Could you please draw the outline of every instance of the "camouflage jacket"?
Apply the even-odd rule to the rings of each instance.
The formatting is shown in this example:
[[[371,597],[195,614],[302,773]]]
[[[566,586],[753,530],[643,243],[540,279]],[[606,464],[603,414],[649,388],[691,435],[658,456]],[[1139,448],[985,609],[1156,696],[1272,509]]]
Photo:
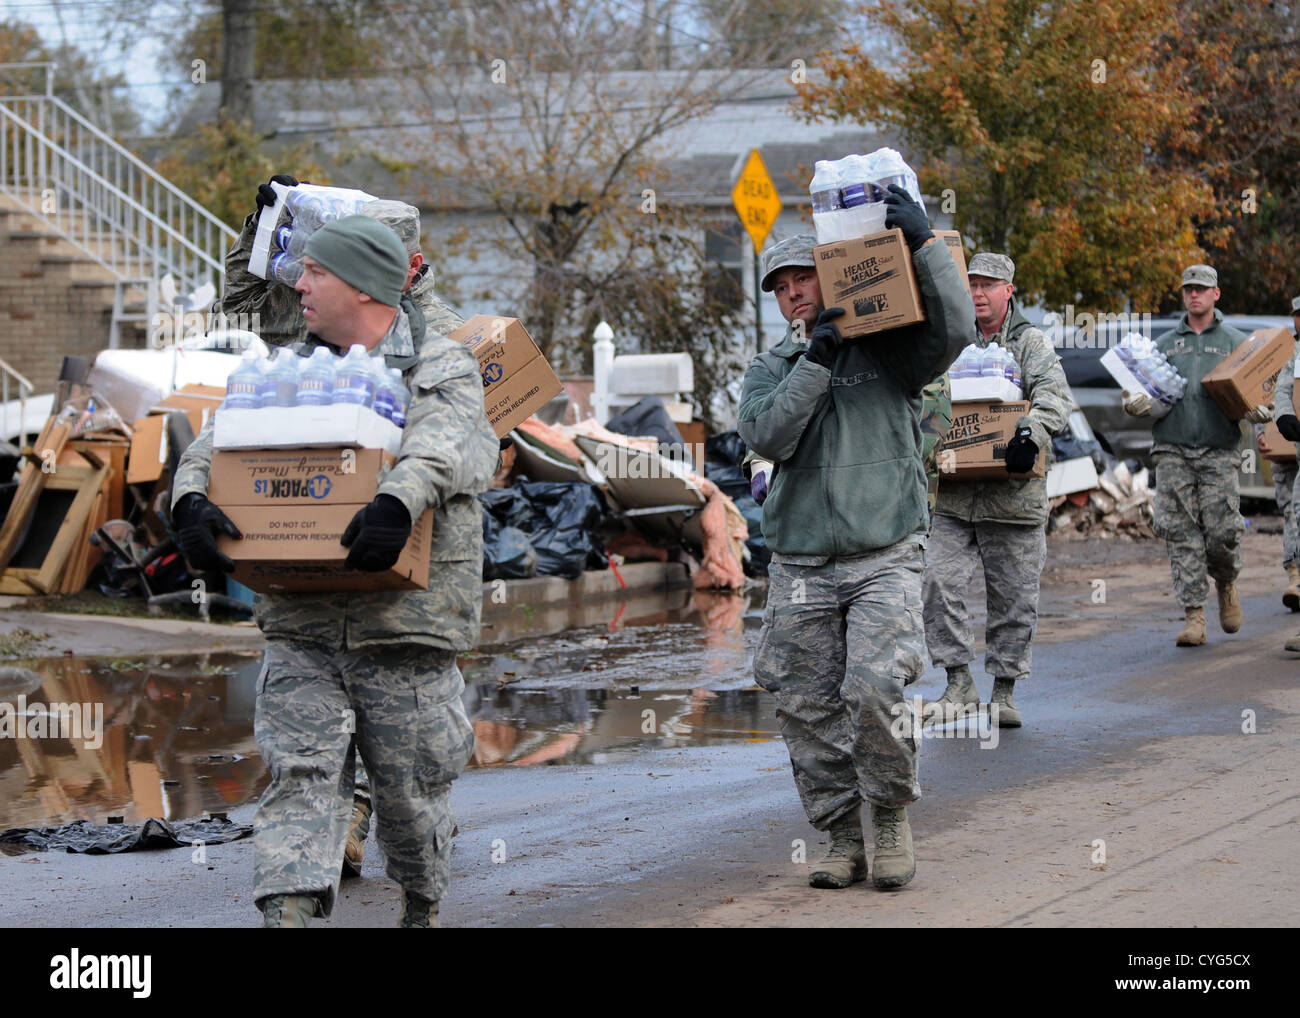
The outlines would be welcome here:
[[[924,534],[929,527],[921,436],[922,390],[942,374],[973,337],[974,313],[968,288],[942,244],[931,243],[915,255],[914,264],[927,315],[927,321],[841,344],[832,371],[803,357],[806,347],[789,329],[781,342],[754,358],[744,376],[737,426],[745,445],[775,464],[763,513],[763,533],[771,550],[782,555],[853,556],[888,547],[914,534]]]
[[[1295,410],[1293,406],[1294,378],[1296,358],[1297,353],[1293,352],[1291,357],[1278,375],[1274,391],[1273,420],[1275,421],[1286,415],[1296,416]]]
[[[1017,428],[1028,425],[1034,445],[1047,451],[1047,463],[1052,463],[1051,438],[1065,429],[1074,402],[1058,356],[1043,332],[1028,323],[1013,297],[1000,333],[988,339],[978,334],[976,344],[983,347],[994,341],[1010,352],[1020,367],[1024,397],[1031,403],[1029,413],[1017,420]],[[1043,478],[965,481],[948,479],[941,474],[936,509],[936,513],[970,522],[984,521],[1028,525],[1045,525],[1048,514],[1046,482]]]
[[[269,345],[288,346],[305,341],[308,334],[300,309],[300,296],[293,288],[261,278],[249,272],[248,267],[257,226],[257,213],[248,216],[239,236],[225,258],[226,272],[222,296],[213,306],[213,314],[259,316],[257,329],[246,322],[239,326],[255,331]],[[403,295],[421,309],[428,331],[445,335],[464,323],[462,319],[434,293],[434,276],[426,263]]]
[[[411,397],[398,458],[382,477],[377,492],[400,498],[414,521],[429,507],[435,508],[428,590],[418,591],[259,595],[257,601],[258,624],[268,637],[294,638],[340,648],[410,641],[459,652],[470,649],[478,639],[482,596],[482,512],[475,496],[489,487],[498,460],[498,441],[485,415],[481,377],[474,357],[460,343],[412,329],[404,312],[399,312],[388,335],[374,352],[401,369]],[[189,491],[206,494],[212,454],[212,419],[182,456],[173,489],[173,504]],[[299,347],[329,346],[310,334]]]

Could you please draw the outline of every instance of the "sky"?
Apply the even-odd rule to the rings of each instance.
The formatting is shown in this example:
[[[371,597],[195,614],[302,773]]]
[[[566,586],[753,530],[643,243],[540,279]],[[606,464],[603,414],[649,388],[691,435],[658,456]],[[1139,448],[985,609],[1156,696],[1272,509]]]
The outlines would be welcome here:
[[[176,79],[164,80],[161,66],[162,46],[157,33],[151,33],[125,52],[107,42],[100,18],[122,6],[123,0],[60,0],[57,4],[48,0],[0,0],[0,19],[24,22],[33,26],[48,45],[58,45],[65,42],[76,47],[93,61],[102,63],[107,72],[122,72],[131,90],[131,98],[148,128],[157,128],[170,85],[178,83]],[[158,18],[176,19],[176,8],[170,3],[155,4]]]

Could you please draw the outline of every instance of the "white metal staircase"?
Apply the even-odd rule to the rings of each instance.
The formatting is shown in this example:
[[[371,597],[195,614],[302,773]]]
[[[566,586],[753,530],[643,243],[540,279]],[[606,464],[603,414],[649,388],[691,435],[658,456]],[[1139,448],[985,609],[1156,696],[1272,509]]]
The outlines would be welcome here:
[[[53,94],[53,63],[0,64],[0,70],[44,71],[44,93],[0,94],[0,191],[112,274],[116,291],[109,338],[110,347],[119,347],[123,322],[150,322],[157,308],[159,280],[168,273],[174,277],[180,294],[190,293],[207,281],[221,289],[224,253],[238,235],[187,195]],[[145,295],[145,311],[129,311],[128,290]]]

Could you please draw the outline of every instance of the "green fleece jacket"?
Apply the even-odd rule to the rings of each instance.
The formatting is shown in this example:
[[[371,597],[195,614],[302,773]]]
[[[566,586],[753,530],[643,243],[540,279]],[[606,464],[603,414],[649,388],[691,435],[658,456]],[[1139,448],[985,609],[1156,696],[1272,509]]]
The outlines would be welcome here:
[[[1199,335],[1191,329],[1185,312],[1174,329],[1158,338],[1157,345],[1173,367],[1188,381],[1183,396],[1164,417],[1156,421],[1153,427],[1154,443],[1229,449],[1237,448],[1241,436],[1239,424],[1223,414],[1200,380],[1247,338],[1245,334],[1223,323],[1223,314],[1215,309],[1213,323]]]
[[[974,340],[974,313],[967,285],[944,245],[932,242],[914,256],[916,275],[928,317],[926,322],[842,343],[832,371],[805,359],[806,342],[798,342],[791,331],[772,349],[755,357],[745,374],[740,403],[738,429],[747,446],[775,464],[762,517],[765,541],[774,552],[789,555],[850,556],[884,548],[928,528],[925,473],[921,453],[922,388],[945,372],[963,347]]]

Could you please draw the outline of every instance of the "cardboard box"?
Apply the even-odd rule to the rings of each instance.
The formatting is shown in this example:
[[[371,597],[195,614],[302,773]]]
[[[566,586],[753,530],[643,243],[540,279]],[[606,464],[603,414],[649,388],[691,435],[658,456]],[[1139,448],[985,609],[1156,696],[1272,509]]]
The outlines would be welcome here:
[[[1047,495],[1049,499],[1062,495],[1091,490],[1098,487],[1099,478],[1094,464],[1090,457],[1078,457],[1054,463],[1047,473]]]
[[[126,483],[152,483],[161,477],[169,452],[165,424],[167,414],[179,411],[185,412],[196,437],[209,417],[219,407],[225,396],[224,388],[189,384],[152,406],[148,416],[137,419],[132,426],[133,432],[127,469]]]
[[[450,338],[467,346],[477,356],[482,376],[487,417],[498,437],[502,437],[524,420],[532,415],[564,388],[519,319],[488,315],[477,315],[449,334]]]
[[[1290,358],[1294,349],[1294,341],[1289,328],[1256,330],[1200,381],[1226,416],[1233,420],[1239,420],[1258,405],[1272,406],[1276,376]]]
[[[946,479],[965,480],[1046,477],[1046,449],[1041,449],[1033,469],[1025,474],[1008,474],[1005,463],[1006,446],[1015,433],[1016,422],[1029,411],[1030,404],[1026,401],[1010,402],[977,402],[954,405],[952,424],[939,453],[940,482]]]
[[[214,452],[209,479],[209,497],[242,530],[242,540],[219,535],[217,548],[236,562],[233,579],[261,593],[427,589],[433,526],[433,510],[427,510],[413,526],[411,536],[393,569],[378,574],[344,568],[348,551],[338,541],[356,512],[374,498],[381,469],[394,460],[385,450],[341,448],[328,449],[304,448]]]
[[[1295,444],[1283,437],[1277,427],[1275,421],[1269,421],[1264,427],[1261,453],[1265,458],[1275,462],[1288,461],[1295,461],[1297,457]]]
[[[395,454],[400,450],[402,430],[371,408],[358,405],[337,403],[323,406],[270,407],[258,409],[225,408],[216,415],[213,432],[214,449],[255,449],[320,447],[331,448],[348,447],[386,450]]]
[[[836,322],[843,337],[854,338],[921,322],[926,318],[923,302],[915,276],[911,256],[901,230],[895,229],[861,238],[814,247],[817,274],[825,307],[843,307],[847,313]],[[962,280],[966,280],[966,266],[960,235],[954,231],[935,231],[936,239],[945,246],[957,264]]]

